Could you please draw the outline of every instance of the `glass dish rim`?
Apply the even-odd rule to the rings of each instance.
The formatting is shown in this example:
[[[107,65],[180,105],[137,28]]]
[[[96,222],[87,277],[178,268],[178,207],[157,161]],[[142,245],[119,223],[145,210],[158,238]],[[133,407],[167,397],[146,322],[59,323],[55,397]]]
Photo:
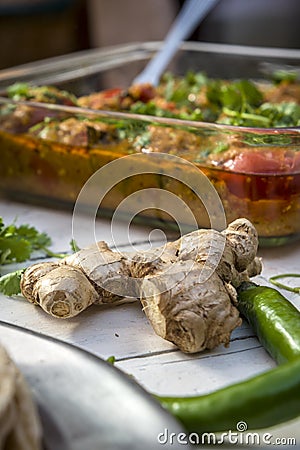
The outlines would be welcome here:
[[[37,72],[42,73],[49,71],[49,69],[56,70],[60,68],[64,69],[66,74],[68,73],[66,66],[68,63],[70,73],[76,67],[81,66],[87,63],[90,67],[81,67],[87,75],[99,69],[100,64],[99,57],[104,58],[104,62],[110,60],[114,60],[118,56],[126,58],[130,54],[136,55],[134,51],[141,52],[145,51],[152,52],[158,51],[162,45],[164,41],[146,41],[144,42],[134,42],[84,50],[30,62],[23,64],[0,70],[0,81],[7,80],[13,76],[36,75]],[[181,44],[179,50],[188,51],[197,51],[205,53],[220,53],[224,55],[233,55],[257,57],[265,57],[286,59],[291,58],[299,59],[300,64],[300,50],[292,48],[274,47],[252,46],[228,44],[210,42],[186,41]]]
[[[137,59],[149,59],[150,52],[156,52],[162,45],[163,41],[150,41],[148,42],[130,43],[81,51],[28,63],[8,69],[0,70],[0,87],[2,79],[8,79],[12,74],[22,76],[32,76],[37,73],[41,74],[49,73],[54,85],[59,82],[75,79],[98,72],[106,68],[113,68],[125,62],[130,58]],[[197,121],[176,118],[162,117],[137,113],[106,110],[99,110],[77,106],[61,105],[42,102],[13,100],[4,96],[6,92],[0,89],[0,104],[8,104],[23,105],[76,115],[82,115],[89,117],[108,118],[118,120],[132,120],[152,124],[160,124],[165,126],[187,128],[239,135],[244,134],[250,134],[258,136],[265,135],[292,135],[297,136],[300,132],[300,127],[255,127],[231,125],[213,122]],[[195,51],[212,54],[221,54],[227,56],[250,56],[256,58],[266,57],[280,59],[274,63],[283,65],[282,60],[290,58],[299,60],[299,66],[293,66],[300,72],[300,50],[295,49],[272,47],[259,47],[206,42],[184,41],[180,47],[180,51]],[[214,166],[199,162],[201,166],[216,170],[225,170]],[[37,79],[32,79],[31,84],[39,84]],[[62,79],[59,71],[60,67],[65,69],[62,73]],[[275,175],[284,175],[279,172]],[[241,172],[230,171],[240,174]]]
[[[204,129],[222,132],[240,133],[267,134],[290,134],[291,132],[300,133],[300,126],[296,127],[273,127],[269,128],[238,126],[212,122],[196,121],[181,119],[133,113],[121,112],[108,110],[94,109],[76,106],[72,106],[22,100],[14,100],[6,97],[0,96],[0,104],[11,104],[28,106],[34,108],[41,108],[53,111],[64,112],[72,114],[103,117],[128,120],[138,120],[149,123],[157,123],[165,125]]]
[[[132,113],[125,113],[106,110],[96,110],[88,108],[84,108],[75,106],[62,105],[38,102],[24,101],[18,101],[6,98],[0,97],[0,105],[5,103],[28,106],[47,109],[52,111],[65,112],[81,115],[102,117],[120,120],[130,120],[143,121],[152,124],[158,123],[164,125],[193,128],[203,129],[209,131],[217,131],[221,133],[231,133],[240,134],[247,133],[259,135],[285,134],[289,136],[292,132],[297,134],[300,133],[300,127],[270,128],[254,128],[195,121],[189,121],[185,120]],[[265,172],[261,173],[249,172],[242,172],[233,170],[229,170],[223,167],[216,166],[202,162],[197,163],[199,168],[203,168],[211,170],[246,176],[259,176],[272,177],[293,176],[300,173],[300,169],[295,171],[279,172],[271,173]]]
[[[96,73],[107,68],[112,68],[127,61],[130,56],[134,60],[144,59],[152,52],[158,52],[164,41],[149,41],[145,42],[129,43],[85,50],[31,62],[7,69],[0,70],[0,86],[3,81],[13,84],[14,80],[18,77],[32,84],[42,85],[47,77],[53,81],[45,84],[53,84],[64,81],[72,80]],[[6,103],[25,104],[29,106],[68,112],[76,114],[84,113],[119,119],[140,120],[146,122],[155,122],[172,126],[184,126],[228,132],[266,134],[300,132],[300,127],[254,127],[230,125],[219,123],[171,118],[125,112],[119,112],[78,107],[71,107],[46,103],[23,101],[14,101],[4,96],[6,87],[0,88],[0,104]],[[291,48],[263,47],[226,44],[209,42],[186,41],[181,44],[179,51],[197,51],[201,53],[220,54],[224,56],[239,56],[260,58],[265,57],[283,60],[290,58],[299,59],[299,74],[300,72],[300,50]],[[271,64],[278,64],[283,62],[279,61]],[[38,76],[41,75],[40,82]]]

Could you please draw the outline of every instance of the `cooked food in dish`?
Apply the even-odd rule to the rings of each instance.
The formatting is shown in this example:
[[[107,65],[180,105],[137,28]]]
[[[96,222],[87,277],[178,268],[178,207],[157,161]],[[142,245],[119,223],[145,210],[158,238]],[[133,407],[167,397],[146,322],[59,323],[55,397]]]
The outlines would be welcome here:
[[[15,364],[10,358],[5,349],[0,344],[0,448],[4,450],[40,450],[42,447],[41,440],[41,427],[37,409],[28,386],[23,376]]]
[[[53,86],[32,86],[22,83],[12,85],[7,91],[7,102],[2,105],[0,117],[0,142],[2,149],[1,188],[14,193],[22,191],[28,195],[73,203],[84,184],[95,171],[110,161],[132,153],[145,153],[144,168],[149,162],[146,157],[148,153],[165,153],[179,156],[194,163],[209,177],[222,200],[228,222],[240,217],[246,217],[254,223],[261,239],[296,238],[300,232],[300,151],[299,132],[297,128],[300,124],[300,84],[292,73],[277,72],[269,82],[255,82],[243,79],[234,81],[208,78],[204,73],[188,73],[182,78],[166,74],[157,88],[147,84],[95,92],[79,97]],[[207,213],[195,201],[193,194],[174,180],[143,176],[119,187],[103,207],[109,209],[116,207],[121,198],[137,190],[151,186],[170,190],[183,198],[189,197],[192,209],[200,226],[207,226]],[[165,215],[157,211],[156,219],[166,221]],[[40,103],[35,106],[27,101]],[[55,104],[60,106],[55,110]]]
[[[211,79],[202,73],[188,73],[183,79],[166,73],[159,85],[155,87],[149,84],[133,85],[126,89],[116,88],[93,93],[78,98],[73,94],[52,86],[33,86],[23,83],[12,85],[7,91],[7,96],[15,101],[22,100],[53,104],[130,113],[175,119],[246,127],[269,128],[296,127],[300,125],[300,83],[289,73],[275,74],[273,82],[256,83],[245,79],[235,81]],[[79,125],[75,133],[77,141],[72,141],[70,127],[74,125],[74,120],[69,127],[61,123],[63,115],[57,116],[57,112],[49,110],[38,110],[22,105],[1,108],[1,128],[13,132],[26,131],[31,134],[37,134],[40,138],[81,145],[80,137],[83,125]],[[96,118],[86,123],[86,127],[110,134],[117,128],[101,123]],[[125,125],[122,126],[122,132],[113,134],[114,141],[130,137],[124,132]],[[98,138],[83,142],[88,145],[97,143]],[[87,120],[84,116],[77,117],[78,124]],[[210,155],[199,153],[205,163]],[[223,153],[227,148],[221,147],[216,153]],[[152,147],[152,151],[163,151],[164,149]],[[151,132],[147,143],[151,147]],[[40,126],[31,128],[35,123]],[[69,141],[64,135],[69,134]],[[144,129],[148,131],[147,123]],[[136,142],[134,147],[139,147]]]
[[[257,83],[244,79],[235,81],[209,78],[203,73],[190,73],[183,78],[175,77],[171,74],[165,74],[159,86],[155,87],[148,84],[134,85],[126,89],[113,89],[91,94],[78,99],[78,105],[95,109],[106,109],[132,112],[141,114],[206,122],[213,122],[232,125],[255,127],[278,127],[297,126],[300,122],[300,106],[296,106],[300,101],[300,86],[295,77],[288,73],[281,73],[281,80],[275,77],[274,81]]]

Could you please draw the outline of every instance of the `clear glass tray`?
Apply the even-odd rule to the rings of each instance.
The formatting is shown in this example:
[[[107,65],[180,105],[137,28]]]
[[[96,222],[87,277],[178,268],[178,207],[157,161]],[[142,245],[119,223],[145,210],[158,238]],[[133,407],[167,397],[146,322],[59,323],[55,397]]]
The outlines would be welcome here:
[[[102,141],[89,145],[63,143],[30,135],[23,131],[12,132],[0,126],[1,163],[0,170],[0,192],[4,195],[27,201],[72,208],[86,182],[100,169],[124,156],[140,154],[137,169],[141,173],[129,178],[123,179],[110,189],[100,205],[99,214],[113,215],[116,209],[135,219],[165,227],[177,227],[180,223],[187,231],[195,227],[195,222],[190,220],[185,208],[190,209],[198,227],[206,227],[212,224],[212,214],[218,214],[211,205],[215,197],[202,199],[183,181],[190,174],[191,185],[197,182],[192,166],[196,166],[210,180],[213,190],[220,196],[227,223],[238,217],[247,217],[256,225],[262,245],[277,245],[300,238],[300,171],[297,165],[288,171],[254,172],[221,169],[199,161],[199,148],[195,145],[190,152],[182,142],[193,138],[209,150],[213,147],[233,144],[241,148],[241,152],[252,151],[260,158],[268,154],[279,164],[283,155],[297,159],[300,147],[299,129],[295,128],[250,128],[110,111],[95,111],[70,105],[59,105],[31,102],[13,102],[5,96],[6,88],[16,82],[25,82],[37,85],[52,85],[80,96],[101,90],[127,87],[159,48],[162,43],[148,42],[87,51],[24,65],[0,72],[1,117],[5,117],[5,109],[25,107],[41,116],[74,117],[83,116],[116,126],[130,127],[133,136],[137,138],[150,127],[156,127],[158,139],[155,153],[161,153],[161,158],[153,157],[146,147],[134,147],[132,138],[119,144]],[[243,47],[205,43],[185,42],[167,69],[178,75],[183,75],[189,70],[205,72],[208,76],[229,79],[244,78],[261,80],[277,69],[291,69],[299,71],[300,51],[287,49]],[[160,206],[165,204],[161,196],[161,191],[170,192],[183,201],[183,208],[177,208],[175,216]],[[123,200],[138,191],[151,189],[157,201],[146,205],[139,195],[131,204]],[[172,135],[181,137],[173,140]],[[176,160],[171,155],[181,158]]]

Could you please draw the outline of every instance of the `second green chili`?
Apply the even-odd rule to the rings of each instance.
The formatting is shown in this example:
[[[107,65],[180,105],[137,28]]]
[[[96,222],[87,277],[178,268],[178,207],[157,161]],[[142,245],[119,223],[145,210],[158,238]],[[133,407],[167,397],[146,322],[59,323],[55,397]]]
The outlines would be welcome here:
[[[278,363],[284,363],[278,367],[249,379],[205,395],[184,398],[180,397],[156,397],[162,405],[170,412],[183,424],[187,431],[201,433],[235,430],[238,422],[242,421],[246,422],[249,429],[258,429],[271,427],[295,418],[300,415],[300,312],[292,305],[276,290],[268,287],[258,286],[252,283],[247,283],[242,285],[238,291],[238,298],[240,309],[254,329],[262,343]]]

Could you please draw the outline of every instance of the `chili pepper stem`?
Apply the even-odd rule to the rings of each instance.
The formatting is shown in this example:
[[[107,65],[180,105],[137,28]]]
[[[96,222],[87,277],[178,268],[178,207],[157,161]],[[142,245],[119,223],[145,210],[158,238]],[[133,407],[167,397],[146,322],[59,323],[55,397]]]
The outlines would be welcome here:
[[[278,279],[287,278],[300,278],[300,274],[290,273],[286,273],[288,274],[281,274],[270,277],[269,280],[271,283],[282,289],[295,293],[300,293],[300,288],[299,286],[295,287],[290,286],[285,284],[278,281],[277,282]]]

